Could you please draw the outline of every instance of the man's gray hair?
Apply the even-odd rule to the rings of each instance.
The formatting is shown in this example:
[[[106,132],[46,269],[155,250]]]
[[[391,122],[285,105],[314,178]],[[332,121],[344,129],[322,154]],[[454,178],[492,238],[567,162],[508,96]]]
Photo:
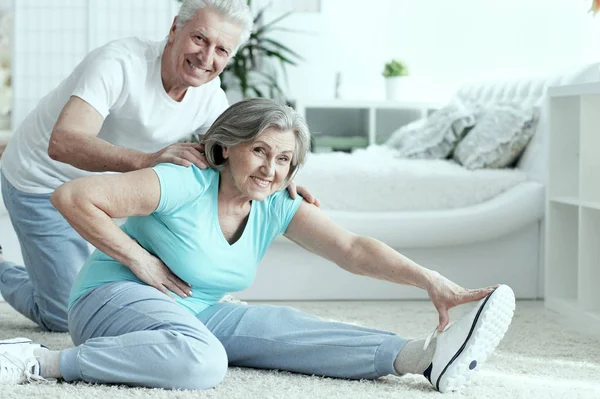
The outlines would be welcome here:
[[[227,162],[223,157],[223,147],[231,147],[243,143],[253,141],[268,128],[274,128],[281,132],[291,131],[295,134],[296,143],[288,175],[282,185],[282,189],[294,177],[300,166],[304,164],[310,148],[310,133],[304,118],[295,110],[274,100],[261,98],[251,98],[236,103],[232,105],[220,115],[202,138],[200,142],[204,144],[206,158],[210,166],[221,170]]]
[[[200,9],[208,8],[216,11],[228,20],[239,25],[242,30],[239,43],[234,52],[244,43],[249,39],[253,26],[253,16],[246,0],[184,0],[177,16],[177,30],[180,30],[189,20],[193,18]]]

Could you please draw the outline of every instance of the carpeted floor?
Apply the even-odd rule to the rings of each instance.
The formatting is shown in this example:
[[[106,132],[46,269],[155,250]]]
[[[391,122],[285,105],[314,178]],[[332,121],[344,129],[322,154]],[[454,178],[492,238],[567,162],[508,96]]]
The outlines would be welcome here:
[[[475,376],[471,385],[460,392],[443,395],[448,398],[528,398],[589,398],[600,399],[600,332],[581,333],[571,330],[571,326],[565,325],[557,315],[544,309],[542,302],[520,301],[511,327],[495,354]],[[235,368],[230,368],[227,378],[214,389],[206,391],[171,391],[78,383],[36,384],[0,387],[0,399],[41,398],[91,398],[96,397],[116,399],[135,398],[311,398],[439,398],[441,394],[434,392],[423,376],[386,377],[375,381],[354,381],[299,375],[286,372]],[[304,302],[287,304],[325,318],[393,331],[408,337],[423,337],[435,327],[437,316],[431,304],[425,301],[387,301],[383,302]],[[6,303],[0,302],[0,339],[22,336],[31,338],[53,349],[61,349],[72,345],[68,334],[46,333],[11,309]],[[463,307],[452,312],[453,318],[469,310]]]

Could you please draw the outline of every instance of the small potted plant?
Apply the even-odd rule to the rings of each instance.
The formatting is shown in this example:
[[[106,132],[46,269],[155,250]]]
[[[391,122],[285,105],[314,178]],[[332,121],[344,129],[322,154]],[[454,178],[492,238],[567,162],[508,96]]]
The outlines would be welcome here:
[[[386,99],[392,101],[396,101],[400,99],[402,94],[402,86],[408,75],[408,67],[402,62],[393,58],[390,62],[386,63],[382,74],[384,76],[386,84]]]

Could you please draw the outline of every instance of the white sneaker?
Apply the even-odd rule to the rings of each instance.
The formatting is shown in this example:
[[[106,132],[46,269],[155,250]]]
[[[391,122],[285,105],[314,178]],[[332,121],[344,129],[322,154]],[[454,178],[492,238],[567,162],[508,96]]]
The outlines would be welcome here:
[[[497,289],[478,302],[477,306],[468,314],[459,320],[447,326],[445,330],[437,335],[437,342],[432,362],[424,374],[438,391],[445,392],[457,390],[468,383],[474,371],[485,362],[495,349],[506,332],[511,322],[515,307],[515,298],[512,289],[506,285],[500,285]],[[425,348],[436,334],[437,330],[426,339]]]
[[[15,338],[13,339],[0,341],[0,385],[5,384],[17,384],[34,381],[45,381],[40,375],[40,368],[39,363],[33,353],[35,349],[41,348],[42,346],[34,343],[30,340],[25,338]]]

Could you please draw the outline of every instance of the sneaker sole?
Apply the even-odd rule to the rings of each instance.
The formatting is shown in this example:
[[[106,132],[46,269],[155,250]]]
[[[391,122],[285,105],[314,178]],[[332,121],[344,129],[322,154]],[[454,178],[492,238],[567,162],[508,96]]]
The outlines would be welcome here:
[[[493,352],[505,334],[512,320],[515,308],[515,298],[514,293],[508,285],[501,285],[486,297],[485,301],[481,304],[478,313],[473,322],[470,333],[462,347],[448,364],[438,379],[436,388],[441,392],[455,391],[468,384],[472,375],[487,359]]]
[[[32,340],[25,338],[12,338],[14,339],[4,340],[0,340],[0,345],[20,344],[26,343],[30,343],[33,341]]]

